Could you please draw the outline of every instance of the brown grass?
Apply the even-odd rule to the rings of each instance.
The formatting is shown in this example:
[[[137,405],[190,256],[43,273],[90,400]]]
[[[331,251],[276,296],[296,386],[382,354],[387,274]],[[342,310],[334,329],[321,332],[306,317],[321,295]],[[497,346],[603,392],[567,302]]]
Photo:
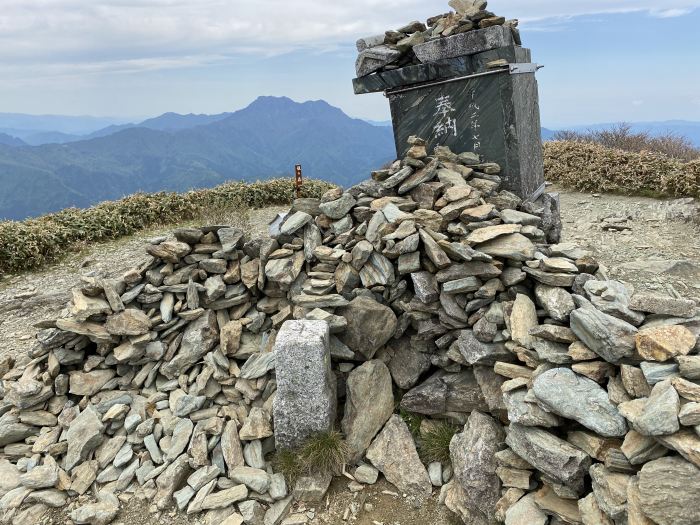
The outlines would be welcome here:
[[[661,153],[648,151],[633,152],[607,147],[597,143],[578,141],[553,141],[544,143],[545,179],[580,191],[605,192],[661,197],[700,197],[700,160],[685,162]]]
[[[566,131],[560,131],[555,134],[554,140],[572,142],[594,143],[610,148],[639,153],[645,152],[662,154],[672,158],[687,162],[700,159],[700,148],[696,147],[686,138],[671,131],[661,135],[653,135],[647,131],[634,132],[628,123],[620,123],[608,129],[596,131],[590,130],[586,132]]]

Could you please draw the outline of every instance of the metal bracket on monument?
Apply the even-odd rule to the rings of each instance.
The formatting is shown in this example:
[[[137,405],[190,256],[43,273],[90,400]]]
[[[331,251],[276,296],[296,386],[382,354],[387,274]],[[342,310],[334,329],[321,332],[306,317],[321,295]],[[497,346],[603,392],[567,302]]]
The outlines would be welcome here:
[[[540,69],[545,66],[537,64],[529,63],[515,63],[513,64],[509,64],[509,70],[511,75],[519,74],[532,73],[536,73]]]
[[[533,73],[545,66],[536,64],[520,63],[508,64],[508,67],[504,67],[490,71],[483,72],[469,75],[461,76],[439,81],[421,84],[399,89],[389,89],[384,91],[384,96],[392,95],[451,83],[460,81],[503,73],[507,72],[512,75],[517,74]]]
[[[543,195],[546,189],[546,183],[542,183],[538,189],[534,191],[532,195],[523,201],[526,202],[535,202],[539,197]]]

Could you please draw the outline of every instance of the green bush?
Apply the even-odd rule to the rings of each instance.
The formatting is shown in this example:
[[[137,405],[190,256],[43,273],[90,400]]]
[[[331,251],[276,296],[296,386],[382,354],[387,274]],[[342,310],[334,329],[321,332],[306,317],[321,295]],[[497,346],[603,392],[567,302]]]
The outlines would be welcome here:
[[[82,243],[114,239],[135,233],[151,226],[171,224],[197,218],[208,210],[230,210],[290,204],[294,197],[294,182],[289,179],[274,179],[256,183],[230,182],[214,188],[180,193],[163,192],[152,194],[136,194],[117,201],[108,201],[86,209],[69,208],[56,213],[22,221],[0,221],[0,272],[12,273],[37,268],[66,254]],[[324,181],[306,180],[303,187],[303,197],[319,197],[334,185]]]

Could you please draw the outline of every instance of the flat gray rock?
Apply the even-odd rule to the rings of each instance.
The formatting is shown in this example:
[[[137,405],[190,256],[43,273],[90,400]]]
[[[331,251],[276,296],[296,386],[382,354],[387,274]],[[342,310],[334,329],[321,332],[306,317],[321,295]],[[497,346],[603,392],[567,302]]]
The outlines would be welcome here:
[[[107,492],[103,492],[99,494],[97,502],[81,506],[71,512],[70,517],[73,522],[77,524],[104,525],[111,523],[118,513],[120,506],[118,498],[114,494]]]
[[[282,225],[279,232],[283,235],[290,235],[296,233],[300,229],[305,226],[308,222],[312,220],[312,216],[309,214],[302,211],[298,211],[287,217],[285,221]]]
[[[678,416],[680,409],[680,399],[670,380],[665,380],[655,385],[652,390],[650,395],[638,416],[634,418],[633,423],[635,429],[643,435],[650,436],[656,436],[673,434],[679,430],[679,423]]]
[[[627,431],[626,421],[619,413],[616,407],[610,402],[607,392],[598,383],[578,374],[567,368],[555,368],[538,375],[533,384],[532,391],[544,408],[565,418],[575,420],[598,434],[608,437],[615,437],[624,436]]]
[[[508,428],[506,443],[515,453],[534,467],[550,477],[562,483],[573,487],[582,484],[592,461],[589,456],[579,449],[548,432],[538,428],[524,426],[513,422]]]
[[[415,296],[422,302],[427,304],[437,301],[439,298],[439,293],[437,280],[434,274],[426,271],[421,272],[416,272],[411,274]]]
[[[208,352],[213,349],[219,339],[219,332],[215,312],[211,310],[206,310],[202,316],[188,324],[185,330],[179,351],[171,361],[164,363],[160,370],[162,374],[171,379],[175,378],[197,362]]]
[[[392,382],[389,370],[383,362],[377,360],[373,360],[365,363],[351,372],[347,379],[347,383],[345,413],[341,425],[344,434],[350,451],[349,462],[353,463],[360,459],[376,435],[383,427],[393,412],[394,408],[394,399],[392,389]]]
[[[501,236],[477,246],[479,251],[493,257],[523,262],[530,260],[534,257],[535,251],[535,246],[528,238],[519,233],[513,233]]]
[[[401,401],[401,407],[408,411],[426,415],[438,415],[450,412],[469,413],[473,410],[488,410],[481,390],[471,369],[465,369],[458,373],[449,373],[442,371],[437,372],[425,381],[414,388],[405,393]]]
[[[629,308],[636,311],[662,315],[666,315],[687,318],[695,316],[696,307],[695,302],[689,299],[682,299],[665,296],[639,293],[633,294],[629,300]]]
[[[362,354],[368,359],[372,358],[377,350],[386,344],[394,334],[397,326],[397,318],[392,309],[368,297],[356,297],[346,306],[338,309],[336,313],[347,319],[347,329],[340,339],[354,352]]]
[[[589,348],[610,363],[618,364],[622,359],[633,356],[636,346],[635,337],[638,330],[632,325],[624,321],[600,311],[592,307],[583,307],[572,312],[570,316],[570,327],[579,339]]]
[[[64,466],[65,470],[69,472],[76,466],[83,461],[87,459],[91,452],[102,442],[104,425],[102,423],[100,414],[95,409],[92,405],[88,405],[70,425],[66,434],[68,445]]]
[[[644,465],[639,474],[640,507],[644,514],[660,525],[694,525],[700,522],[700,508],[697,503],[700,499],[700,469],[684,460],[678,457],[667,457],[652,461]]]
[[[262,377],[275,368],[275,352],[268,352],[266,353],[258,353],[251,355],[241,368],[240,373],[240,377],[244,379],[256,379]]]
[[[617,281],[605,281],[589,280],[584,285],[584,289],[588,295],[592,303],[598,310],[623,320],[638,327],[643,321],[645,316],[641,313],[634,311],[629,308],[630,294],[625,285]]]
[[[570,313],[577,308],[570,293],[563,288],[550,286],[539,283],[535,285],[535,296],[537,301],[550,317],[556,321],[563,322],[568,321]]]
[[[404,344],[391,345],[394,349],[394,353],[388,365],[392,377],[397,386],[403,390],[407,390],[414,387],[418,381],[421,375],[429,370],[431,366],[430,355],[415,350],[408,345]]]
[[[596,501],[605,514],[617,522],[626,520],[627,516],[627,489],[631,476],[627,474],[612,471],[606,468],[603,464],[598,463],[591,466],[589,473],[592,481],[592,486]]]
[[[535,426],[549,428],[559,426],[560,420],[557,415],[547,411],[542,408],[536,403],[530,402],[526,400],[528,393],[527,389],[522,388],[508,392],[502,394],[507,410],[508,416],[508,420],[513,423],[518,423],[527,426]]]
[[[675,363],[660,363],[645,361],[640,364],[640,367],[644,376],[644,377],[648,384],[652,386],[667,379],[671,379],[680,375],[679,365]]]
[[[540,508],[534,500],[534,494],[527,494],[508,509],[505,516],[505,525],[546,525],[549,518]]]
[[[356,60],[356,73],[357,77],[362,77],[375,72],[387,65],[395,61],[402,56],[401,52],[384,45],[379,45],[361,51]]]
[[[499,361],[503,361],[508,362],[513,361],[514,357],[506,348],[503,343],[483,343],[476,338],[472,330],[461,330],[456,344],[460,353],[469,365],[493,365]]]
[[[332,219],[337,220],[342,219],[351,209],[356,203],[355,199],[351,194],[346,192],[339,198],[335,200],[327,202],[322,202],[319,207],[320,211]]]
[[[430,496],[432,489],[432,485],[426,469],[419,457],[411,434],[405,422],[397,415],[393,415],[367,451],[366,457],[377,469],[381,471],[389,482],[396,486],[399,491],[408,495],[410,503],[415,507],[421,507]]]
[[[439,38],[413,47],[413,51],[422,63],[434,62],[445,59],[471,55],[494,49],[513,45],[513,36],[509,27],[501,26],[493,26],[485,29],[471,31],[444,38]]]

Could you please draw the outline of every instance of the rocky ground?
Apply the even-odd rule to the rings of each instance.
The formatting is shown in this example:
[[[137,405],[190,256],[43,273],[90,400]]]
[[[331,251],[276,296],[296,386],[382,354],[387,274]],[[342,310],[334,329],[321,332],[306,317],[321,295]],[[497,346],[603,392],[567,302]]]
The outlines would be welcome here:
[[[574,242],[594,252],[599,261],[607,267],[610,277],[628,282],[640,289],[689,298],[700,298],[700,205],[696,202],[573,192],[554,186],[549,191],[560,191],[564,229],[561,240]],[[55,316],[60,309],[59,304],[67,302],[71,290],[83,275],[117,276],[133,266],[135,262],[146,257],[143,247],[145,240],[173,229],[175,225],[169,225],[122,240],[90,246],[64,261],[39,271],[5,278],[0,285],[0,354],[24,352],[30,348],[36,331],[32,326],[36,322]],[[266,233],[268,221],[287,208],[270,207],[239,215],[230,215],[227,221],[259,234]]]
[[[564,225],[562,237],[564,241],[571,241],[592,251],[598,260],[607,267],[610,278],[625,281],[640,290],[690,298],[700,298],[700,203],[691,199],[669,200],[602,194],[591,194],[567,191],[553,186],[548,191],[561,191],[562,218]]]
[[[572,241],[591,248],[606,267],[610,277],[627,281],[638,288],[691,298],[700,296],[700,225],[689,220],[691,204],[636,198],[563,192],[562,197],[564,228],[563,241]],[[143,241],[162,232],[158,229],[121,241],[87,248],[68,260],[42,271],[8,278],[0,284],[0,353],[20,353],[29,349],[36,330],[32,326],[35,322],[56,316],[62,303],[68,302],[70,289],[78,284],[80,276],[115,276],[134,266],[143,255]],[[428,525],[456,523],[444,506],[438,505],[435,494],[419,513],[403,502],[403,498],[385,481],[354,495],[347,490],[347,480],[336,479],[325,505],[299,507],[294,510],[315,516],[311,523],[338,523],[349,513],[355,514],[360,525],[392,525],[418,522]],[[149,523],[173,524],[202,522],[201,518],[188,519],[181,515],[164,513],[157,518],[149,512],[148,502],[131,502],[114,523],[133,525]],[[231,222],[250,231],[261,233],[265,231],[269,220],[282,209],[269,208],[230,218]],[[64,520],[56,515],[54,522],[60,524]]]

